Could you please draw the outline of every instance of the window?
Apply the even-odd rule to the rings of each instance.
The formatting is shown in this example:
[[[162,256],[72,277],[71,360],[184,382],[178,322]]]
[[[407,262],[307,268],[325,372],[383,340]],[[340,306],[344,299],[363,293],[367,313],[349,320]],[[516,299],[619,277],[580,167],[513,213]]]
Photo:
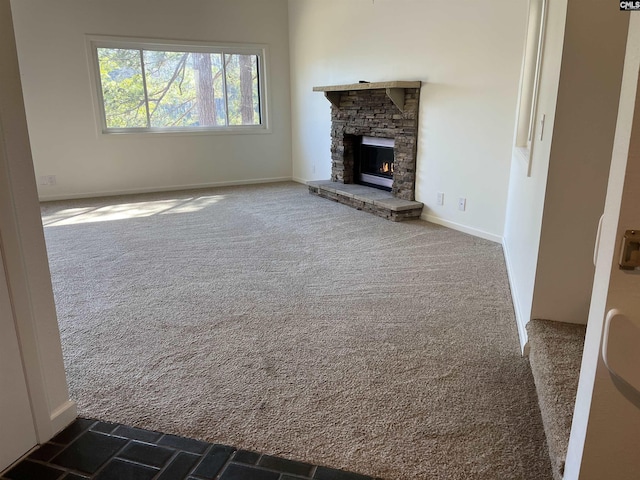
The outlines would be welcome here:
[[[215,46],[144,41],[138,42],[110,39],[94,40],[90,42],[95,65],[99,104],[103,133],[186,131],[253,131],[266,129],[264,95],[264,48],[247,47]]]
[[[533,139],[535,132],[535,122],[537,111],[537,101],[543,49],[544,29],[547,0],[530,0],[527,31],[521,78],[520,93],[520,98],[518,110],[516,136],[516,147],[529,164]]]

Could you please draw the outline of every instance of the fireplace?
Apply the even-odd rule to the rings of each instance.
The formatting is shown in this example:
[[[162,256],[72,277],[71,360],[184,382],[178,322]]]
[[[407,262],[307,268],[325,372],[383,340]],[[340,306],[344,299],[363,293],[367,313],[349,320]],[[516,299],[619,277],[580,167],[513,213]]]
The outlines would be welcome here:
[[[417,218],[421,215],[423,204],[415,201],[415,189],[418,136],[418,118],[421,81],[389,81],[376,83],[362,82],[354,84],[313,87],[314,91],[323,92],[331,104],[331,179],[308,182],[310,192],[395,221]]]
[[[384,190],[391,191],[393,184],[394,162],[394,139],[379,138],[366,136],[361,136],[359,144],[359,148],[356,149],[354,157],[354,170],[356,183],[370,186]]]
[[[360,183],[356,166],[356,154],[360,153],[363,142],[358,142],[358,138],[366,138],[382,142],[390,139],[393,143],[393,165],[391,188],[386,182],[384,188],[389,188],[394,197],[411,201],[415,199],[416,160],[420,82],[393,81],[393,82],[364,83],[321,87],[314,87],[314,91],[322,91],[332,104],[331,113],[331,181],[345,184]],[[384,178],[378,172],[373,175],[379,178]],[[386,145],[371,145],[390,148]]]

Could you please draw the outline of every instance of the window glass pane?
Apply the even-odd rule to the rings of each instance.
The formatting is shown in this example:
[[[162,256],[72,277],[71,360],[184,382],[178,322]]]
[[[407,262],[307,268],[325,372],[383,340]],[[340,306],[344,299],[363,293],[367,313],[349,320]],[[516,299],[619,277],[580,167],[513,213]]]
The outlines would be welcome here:
[[[145,49],[133,42],[116,48],[96,46],[96,53],[98,58],[100,85],[107,129],[194,129],[233,126],[262,126],[260,89],[262,61],[260,53],[244,54],[221,52],[222,47],[198,47],[196,52],[189,46],[178,46],[178,50],[165,51],[162,44],[147,43]]]
[[[256,55],[225,54],[226,68],[227,99],[230,125],[258,125],[261,123],[259,106],[260,102],[259,95],[258,59]]]
[[[151,127],[197,126],[198,120],[198,113],[196,109],[196,86],[195,73],[190,61],[190,53],[184,52],[144,51],[144,61]]]
[[[224,126],[226,122],[222,78],[221,54],[181,52],[144,51],[145,71],[149,98],[151,127],[191,127]]]
[[[100,76],[106,123],[107,128],[124,128],[147,127],[147,120],[140,54],[140,50],[99,48],[97,50],[100,72]]]
[[[211,54],[213,81],[216,117],[219,125],[227,125],[225,99],[222,61],[223,55],[219,53],[217,54]]]
[[[222,80],[222,66],[221,54],[203,53],[191,53],[192,60],[191,67],[194,72],[196,98],[197,126],[226,126],[226,118]]]

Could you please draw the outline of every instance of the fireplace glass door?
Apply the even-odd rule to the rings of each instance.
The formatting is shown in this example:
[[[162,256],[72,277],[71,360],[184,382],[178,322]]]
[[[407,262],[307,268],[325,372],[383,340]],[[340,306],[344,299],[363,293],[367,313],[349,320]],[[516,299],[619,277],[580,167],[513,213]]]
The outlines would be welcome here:
[[[393,184],[394,160],[394,140],[363,136],[360,144],[357,166],[357,174],[356,178],[359,183],[390,191]]]

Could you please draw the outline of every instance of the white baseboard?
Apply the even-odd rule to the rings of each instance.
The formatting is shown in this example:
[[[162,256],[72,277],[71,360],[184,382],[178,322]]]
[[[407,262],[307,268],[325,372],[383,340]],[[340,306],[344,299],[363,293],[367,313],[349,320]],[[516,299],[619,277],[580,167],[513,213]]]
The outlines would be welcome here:
[[[235,186],[292,181],[292,177],[277,177],[273,178],[268,178],[245,180],[218,182],[213,182],[198,184],[179,185],[164,187],[151,187],[101,191],[69,194],[38,195],[41,202],[61,200],[66,200],[86,198],[103,197],[134,194],[175,191],[228,186]]]
[[[293,177],[291,180],[297,183],[303,184],[306,185],[307,183],[309,181],[298,177]]]
[[[503,239],[502,243],[505,260],[513,304],[520,343],[521,351],[524,356],[528,355],[529,348],[528,341],[528,335],[526,329],[526,325],[530,319],[524,316],[519,300],[520,297],[518,293],[517,285],[513,280],[512,267],[511,267],[509,250],[507,244]]]
[[[426,221],[440,225],[465,233],[481,238],[498,243],[502,243],[502,237],[494,234],[453,222],[423,212],[420,218]]]
[[[52,436],[58,433],[75,420],[77,416],[77,404],[73,401],[69,400],[63,404],[51,413],[50,418],[53,435]]]

